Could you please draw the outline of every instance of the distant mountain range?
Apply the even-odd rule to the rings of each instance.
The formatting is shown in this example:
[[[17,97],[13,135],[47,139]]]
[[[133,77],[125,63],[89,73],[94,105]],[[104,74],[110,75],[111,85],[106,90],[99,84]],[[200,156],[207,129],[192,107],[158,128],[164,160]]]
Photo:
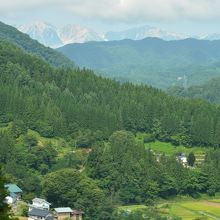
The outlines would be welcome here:
[[[142,83],[161,88],[166,88],[175,85],[183,85],[184,83],[188,86],[199,84],[204,82],[214,77],[220,76],[220,41],[214,41],[190,39],[167,41],[157,38],[146,38],[142,40],[128,40],[101,42],[89,42],[82,44],[70,44],[57,49],[77,64],[77,65],[95,70],[98,74],[119,80],[123,82],[128,81],[136,83]]]
[[[38,21],[33,23],[16,26],[20,31],[27,34],[32,38],[49,47],[56,48],[67,44],[76,43],[82,43],[90,41],[106,41],[121,40],[126,39],[139,40],[143,39],[147,37],[155,37],[160,38],[166,40],[177,40],[189,38],[190,36],[183,34],[176,33],[167,31],[154,27],[147,26],[147,25],[135,28],[133,28],[123,31],[115,32],[99,33],[95,31],[88,28],[83,27],[79,25],[67,25],[63,27],[59,28],[45,22]]]
[[[23,33],[19,31],[15,28],[13,27],[0,22],[0,41],[5,40],[3,41],[8,41],[14,44],[15,44],[21,48],[26,52],[39,57],[45,60],[51,64],[52,65],[58,67],[75,67],[74,63],[65,56],[57,51],[47,47],[45,47],[41,44],[35,40],[31,39],[28,35]]]
[[[54,48],[56,48],[67,44],[74,43],[82,43],[90,41],[101,41],[105,40],[104,35],[96,32],[87,28],[77,25],[67,25],[63,27],[59,28],[47,23],[38,21],[33,23],[16,26],[17,29],[22,32],[27,34],[32,38],[47,46]]]
[[[105,38],[109,40],[109,41],[116,40],[130,39],[133,40],[140,40],[149,37],[155,37],[160,38],[164,40],[177,40],[189,38],[190,36],[173,32],[169,32],[155,27],[151,27],[146,25],[145,26],[129,29],[124,31],[116,32],[107,32],[105,36]]]

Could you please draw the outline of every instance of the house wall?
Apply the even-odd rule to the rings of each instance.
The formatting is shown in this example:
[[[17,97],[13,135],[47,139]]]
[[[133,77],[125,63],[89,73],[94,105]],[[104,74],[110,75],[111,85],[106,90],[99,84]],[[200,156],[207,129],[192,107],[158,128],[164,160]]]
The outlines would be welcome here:
[[[49,210],[50,209],[50,205],[47,203],[45,203],[33,202],[32,206],[38,208],[46,209]]]
[[[28,219],[29,220],[45,220],[45,218],[33,216],[29,216]]]
[[[57,214],[58,220],[65,220],[66,218],[70,218],[70,213],[63,213],[61,214]]]
[[[7,196],[5,200],[6,200],[6,202],[8,205],[13,204],[14,201],[12,197],[8,196]]]
[[[73,217],[72,215],[72,220],[82,220],[82,215],[78,215],[76,216],[75,214]]]

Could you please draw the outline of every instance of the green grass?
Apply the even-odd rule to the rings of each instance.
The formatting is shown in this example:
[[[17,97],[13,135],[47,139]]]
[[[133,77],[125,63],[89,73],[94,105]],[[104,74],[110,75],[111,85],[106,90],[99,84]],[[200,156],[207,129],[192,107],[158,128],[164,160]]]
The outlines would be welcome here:
[[[180,217],[184,220],[190,220],[200,217],[204,217],[200,214],[196,213],[193,211],[187,209],[178,205],[179,204],[175,205],[177,204],[173,204],[169,210],[169,214],[172,215]]]
[[[62,157],[67,154],[71,151],[73,150],[67,141],[66,142],[64,138],[57,137],[53,138],[49,138],[43,137],[37,132],[32,130],[28,130],[27,134],[33,136],[37,139],[38,145],[38,146],[42,146],[42,147],[48,144],[49,144],[57,151],[58,155],[58,157]],[[22,145],[24,137],[24,135],[22,135],[16,140],[17,144],[18,145]]]
[[[178,146],[175,146],[170,143],[161,142],[159,141],[154,141],[156,142],[146,143],[145,146],[147,149],[151,149],[155,152],[159,153],[163,153],[167,155],[173,155],[179,153],[184,153],[189,154],[187,153],[193,152],[193,153],[198,155],[203,154],[206,152],[206,149],[201,147],[192,147],[188,148],[182,145]]]
[[[194,201],[190,202],[183,202],[175,205],[187,210],[193,212],[193,213],[198,215],[198,217],[201,216],[205,216],[200,213],[206,213],[204,214],[210,215],[214,217],[220,218],[220,204],[208,201]],[[183,218],[184,220],[184,216],[180,216]],[[215,219],[213,218],[207,218],[210,219]]]
[[[119,206],[118,209],[120,211],[124,211],[128,210],[133,211],[138,211],[136,210],[147,208],[147,206],[145,205],[132,205],[128,206]]]

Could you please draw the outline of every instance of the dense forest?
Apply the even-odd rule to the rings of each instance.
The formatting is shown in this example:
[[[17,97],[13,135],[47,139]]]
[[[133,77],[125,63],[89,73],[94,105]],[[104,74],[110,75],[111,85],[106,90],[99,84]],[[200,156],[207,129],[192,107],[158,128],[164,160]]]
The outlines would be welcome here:
[[[195,86],[192,86],[188,88],[185,88],[178,86],[171,87],[167,90],[169,94],[171,94],[175,96],[187,98],[192,98],[203,99],[208,101],[212,103],[216,103],[219,104],[220,102],[220,78],[218,77],[216,78],[214,78],[208,81],[203,84]]]
[[[55,69],[37,57],[26,54],[19,48],[5,42],[0,42],[0,56],[1,82],[0,86],[1,100],[1,120],[7,122],[12,120],[22,121],[26,127],[37,131],[43,136],[49,137],[58,136],[67,136],[78,130],[90,130],[94,135],[102,138],[106,138],[114,131],[123,129],[135,132],[140,131],[152,133],[157,139],[165,141],[171,141],[178,144],[183,143],[187,145],[219,146],[220,142],[219,136],[220,116],[219,107],[200,100],[186,100],[174,98],[156,89],[144,86],[137,86],[127,83],[122,85],[114,81],[95,76],[91,71],[78,69],[74,70]]]
[[[101,75],[116,79],[121,82],[125,82],[127,81],[139,84],[145,84],[154,86],[158,88],[166,88],[175,85],[181,85],[185,82],[183,79],[185,75],[188,79],[187,83],[189,86],[203,83],[210,79],[220,76],[219,60],[220,56],[220,41],[212,41],[191,39],[168,41],[156,38],[148,38],[141,40],[127,40],[103,42],[91,42],[80,44],[73,44],[65,45],[57,50],[60,51],[81,67],[86,67],[94,70]]]
[[[157,198],[166,198],[180,194],[190,195],[195,197],[200,193],[207,193],[212,196],[219,191],[220,174],[219,170],[220,152],[217,148],[220,144],[220,111],[219,107],[200,100],[185,100],[169,96],[159,90],[145,86],[139,86],[129,83],[121,84],[112,80],[96,76],[92,71],[84,69],[70,69],[54,68],[37,56],[28,54],[22,48],[5,41],[0,41],[0,162],[7,180],[17,183],[25,191],[24,200],[28,201],[36,195],[45,197],[56,206],[68,206],[85,210],[85,219],[124,219],[118,216],[115,207],[120,204],[154,204]],[[199,170],[186,168],[173,157],[161,155],[159,161],[153,152],[145,149],[143,143],[137,142],[135,138],[136,132],[148,133],[146,139],[170,142],[176,145],[182,144],[186,146],[199,145],[205,148],[212,146],[216,148],[208,151],[204,163]],[[63,141],[58,147],[54,147],[53,143],[61,137]],[[152,210],[147,215],[156,215]],[[43,142],[44,138],[51,141]],[[162,219],[158,215],[155,219]]]

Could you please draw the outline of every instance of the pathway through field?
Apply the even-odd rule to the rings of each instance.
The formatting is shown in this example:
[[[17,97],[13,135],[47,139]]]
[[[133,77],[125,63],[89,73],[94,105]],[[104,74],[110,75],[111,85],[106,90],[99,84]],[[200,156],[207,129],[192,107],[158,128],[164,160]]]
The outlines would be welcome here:
[[[200,214],[205,216],[216,220],[220,220],[220,218],[218,218],[209,214],[208,214],[205,212],[201,211],[199,212]]]

